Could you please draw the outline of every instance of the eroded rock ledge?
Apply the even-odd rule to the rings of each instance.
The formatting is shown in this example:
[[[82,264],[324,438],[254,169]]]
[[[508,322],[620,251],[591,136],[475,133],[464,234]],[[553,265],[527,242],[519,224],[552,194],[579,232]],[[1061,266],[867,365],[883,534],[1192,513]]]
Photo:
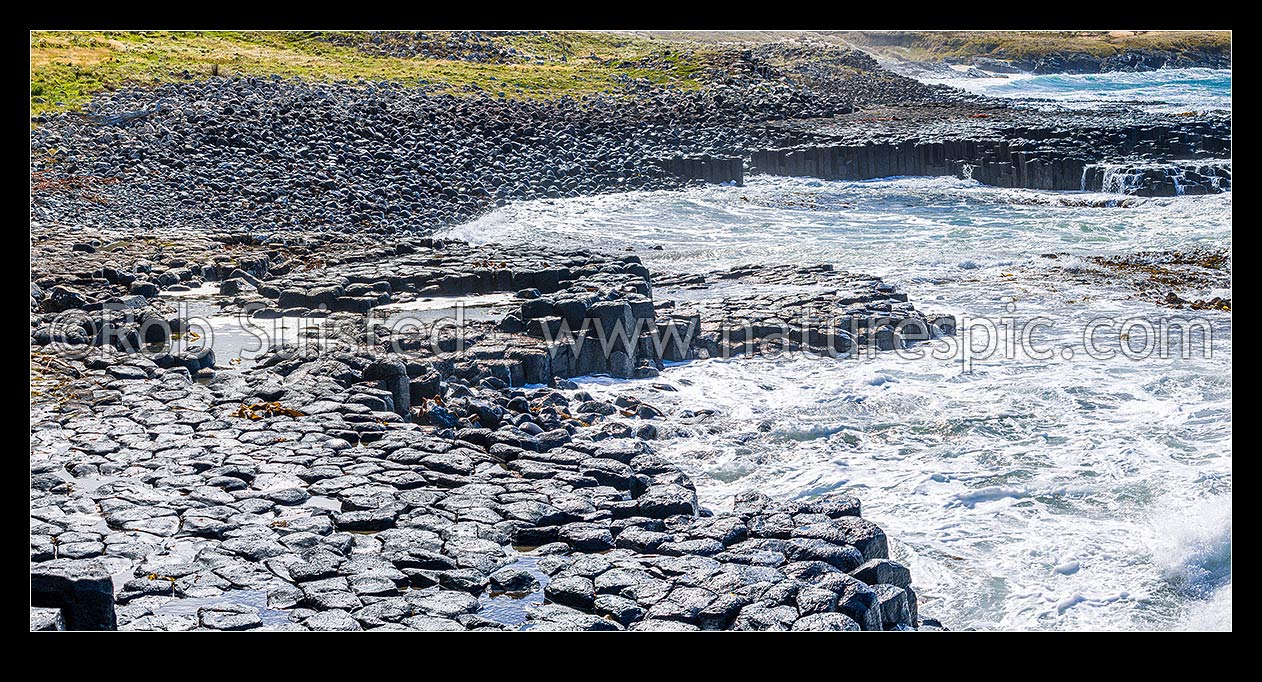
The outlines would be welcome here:
[[[36,250],[44,256],[32,292],[31,569],[37,596],[32,628],[397,630],[576,629],[886,630],[939,627],[921,615],[909,570],[894,560],[882,530],[861,517],[859,500],[844,492],[798,502],[746,494],[726,513],[704,509],[689,478],[652,449],[656,423],[670,415],[628,395],[599,401],[528,357],[559,367],[552,346],[533,335],[585,291],[584,320],[603,321],[606,309],[646,309],[657,328],[674,313],[656,310],[648,271],[632,256],[524,251],[514,259],[496,248],[419,240],[378,241],[317,237],[290,244],[217,235],[155,247],[135,234],[35,230]],[[329,340],[323,350],[280,347],[240,366],[194,352],[127,353],[127,334],[66,339],[49,331],[57,313],[113,314],[106,302],[161,317],[173,297],[206,281],[235,292],[219,298],[230,310],[302,295],[302,304],[345,299],[401,300],[522,287],[522,296],[499,303],[527,328],[508,333],[504,321],[481,321],[471,333],[505,340],[498,350],[386,352],[371,323]],[[930,323],[878,280],[816,267],[783,272],[748,268],[691,278],[694,289],[716,282],[778,280],[854,315],[874,313]],[[704,357],[719,342],[697,312],[699,343],[686,346],[687,357]],[[751,317],[778,314],[786,306],[767,297],[745,306]],[[633,372],[657,373],[661,358],[635,353]],[[366,315],[345,309],[328,317],[348,320]],[[668,372],[654,386],[671,391]]]
[[[1220,193],[1231,189],[1231,118],[1222,114],[1180,115],[1110,111],[1043,112],[982,104],[942,106],[873,108],[824,120],[784,123],[785,137],[778,146],[751,152],[750,173],[856,180],[898,176],[954,176],[968,178],[997,187],[1054,190],[1102,191],[1143,196],[1167,196]]]

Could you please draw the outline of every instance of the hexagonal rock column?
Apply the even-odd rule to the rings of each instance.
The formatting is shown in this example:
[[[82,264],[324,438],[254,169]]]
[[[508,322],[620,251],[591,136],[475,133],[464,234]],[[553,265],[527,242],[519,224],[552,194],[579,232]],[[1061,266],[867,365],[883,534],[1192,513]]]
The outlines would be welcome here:
[[[33,607],[60,608],[67,630],[117,630],[114,605],[113,583],[109,572],[101,562],[69,559],[56,560],[34,564],[31,569],[31,598]]]
[[[365,368],[363,375],[364,380],[378,380],[383,382],[392,395],[394,406],[394,411],[406,419],[410,411],[410,386],[406,366],[403,361],[395,357],[387,357],[375,361]]]

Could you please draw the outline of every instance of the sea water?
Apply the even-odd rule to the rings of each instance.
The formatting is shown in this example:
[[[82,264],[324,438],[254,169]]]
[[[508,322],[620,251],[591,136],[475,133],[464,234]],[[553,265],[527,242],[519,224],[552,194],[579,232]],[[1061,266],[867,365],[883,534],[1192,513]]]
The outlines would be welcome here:
[[[1091,108],[1109,104],[1128,103],[1156,111],[1196,111],[1227,110],[1231,108],[1231,70],[1192,69],[1163,69],[1152,71],[1128,73],[1068,74],[1010,74],[1006,77],[933,79],[925,82],[954,86],[976,94],[1007,98],[1042,100],[1041,105],[1075,108]]]
[[[1091,261],[1093,257],[1146,251],[1231,248],[1232,195],[1117,200],[1116,196],[1001,189],[953,178],[894,178],[857,182],[752,177],[745,187],[706,187],[674,192],[642,192],[514,204],[448,233],[472,241],[582,247],[638,254],[653,273],[704,272],[747,263],[832,264],[838,269],[877,275],[901,287],[920,310],[973,318],[1050,321],[1038,343],[1058,350],[1047,360],[1020,353],[983,359],[904,357],[891,351],[853,360],[788,357],[698,361],[672,366],[655,380],[581,379],[581,387],[597,395],[631,392],[668,412],[716,410],[708,419],[667,417],[654,447],[693,476],[704,505],[723,510],[741,492],[755,490],[790,499],[849,489],[861,498],[865,515],[890,534],[893,557],[911,567],[922,611],[954,629],[1231,629],[1232,444],[1231,313],[1165,308]],[[1094,321],[1159,321],[1196,316],[1209,326],[1196,353],[1098,357],[1083,352],[1083,330]],[[655,298],[739,295],[738,284],[727,290],[680,292],[658,287]],[[1228,288],[1176,292],[1187,297],[1231,296]],[[1114,327],[1099,345],[1122,343]],[[655,390],[664,381],[678,391]]]

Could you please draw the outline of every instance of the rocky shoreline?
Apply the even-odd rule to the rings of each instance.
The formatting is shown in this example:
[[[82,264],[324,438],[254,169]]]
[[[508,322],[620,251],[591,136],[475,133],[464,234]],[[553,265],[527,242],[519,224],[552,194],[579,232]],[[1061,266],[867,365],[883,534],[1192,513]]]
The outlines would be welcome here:
[[[954,333],[954,318],[923,312],[881,279],[820,264],[653,276],[635,254],[475,245],[432,235],[510,201],[744,181],[746,173],[855,177],[964,173],[998,186],[1064,185],[1097,163],[1201,161],[1229,148],[1230,120],[1218,115],[1045,115],[892,75],[861,53],[837,49],[818,56],[782,46],[732,52],[725,74],[700,91],[670,90],[639,82],[611,95],[538,101],[440,95],[387,83],[313,83],[275,78],[215,78],[102,94],[85,113],[42,116],[31,133],[31,517],[32,629],[393,630],[895,630],[940,628],[921,613],[908,568],[891,559],[888,539],[846,492],[795,502],[747,494],[729,511],[706,510],[683,471],[654,452],[663,410],[631,396],[596,401],[570,379],[593,375],[645,381],[670,392],[669,363],[788,350],[845,358],[883,352]],[[1229,165],[1132,183],[1136,188],[1230,189]],[[290,335],[263,339],[230,331],[244,329],[290,324]],[[467,302],[462,325],[437,324],[456,298]],[[473,41],[461,58],[500,60]],[[769,290],[732,296],[724,285],[736,282]],[[415,48],[387,40],[382,50]]]
[[[1117,50],[1114,54],[1100,55],[1077,51],[1054,51],[1043,55],[1008,57],[976,56],[967,59],[957,58],[936,62],[887,60],[882,64],[898,73],[917,78],[992,78],[1020,74],[1050,75],[1055,74],[1099,74],[1117,72],[1145,72],[1163,69],[1231,69],[1231,56],[1229,52],[1207,48],[1182,50],[1147,48]],[[951,65],[966,67],[962,72]]]
[[[39,367],[32,436],[32,628],[164,630],[456,630],[502,629],[622,630],[887,630],[940,627],[920,614],[908,569],[891,559],[885,533],[861,517],[859,500],[843,492],[801,502],[745,495],[731,512],[712,512],[699,504],[693,483],[677,467],[652,452],[662,411],[637,399],[594,400],[565,377],[596,373],[654,378],[662,362],[757,350],[755,343],[779,331],[770,319],[787,317],[785,300],[763,299],[713,317],[653,298],[650,275],[635,256],[507,251],[428,239],[307,238],[302,245],[244,244],[228,235],[154,248],[135,232],[69,233],[36,227],[33,235],[42,268],[32,288],[32,367]],[[251,362],[234,365],[195,345],[173,353],[175,342],[144,331],[154,319],[187,336],[195,322],[172,316],[165,304],[215,284],[217,305],[267,319],[280,301],[332,306],[344,326],[320,348],[278,345]],[[821,266],[787,274],[754,267],[692,278],[692,287],[740,278],[817,287],[813,301],[862,322],[843,346],[819,328],[799,328],[792,341],[828,352],[915,342],[889,323],[910,323],[920,334],[953,332],[949,318],[922,315],[888,285]],[[374,304],[490,294],[502,289],[516,294],[499,323],[474,323],[462,349],[403,344],[341,300],[374,297]],[[573,351],[574,339],[544,343],[538,332],[576,307],[593,345],[605,326],[644,317],[655,322],[635,343],[605,352]],[[691,326],[675,344],[653,345],[653,335],[674,325]],[[732,336],[718,321],[748,320],[749,335]],[[327,259],[317,271],[295,267],[313,253]]]
[[[858,46],[879,57],[891,70],[918,77],[960,77],[992,77],[1018,73],[1037,74],[1090,74],[1116,72],[1140,72],[1164,69],[1231,69],[1232,48],[1230,32],[1173,30],[1143,31],[971,31],[854,31],[840,32],[845,42]],[[951,69],[952,65],[969,68],[964,72]]]
[[[619,96],[542,102],[438,96],[386,84],[326,85],[255,79],[218,79],[143,90],[120,91],[100,100],[89,116],[58,115],[32,131],[33,221],[54,223],[71,214],[78,225],[187,229],[193,225],[267,232],[306,229],[388,233],[429,231],[464,222],[510,201],[634,190],[679,188],[695,182],[741,184],[749,174],[804,175],[833,179],[866,179],[902,174],[967,176],[993,186],[1056,190],[1116,191],[1139,196],[1214,193],[1230,189],[1230,117],[1214,113],[1185,116],[1129,112],[1038,112],[926,86],[899,84],[888,93],[840,81],[820,90],[799,90],[776,81],[720,87],[699,93],[649,89]]]
[[[930,86],[885,71],[864,54],[842,50],[835,59],[841,63],[808,83],[792,71],[769,69],[767,59],[746,51],[734,52],[721,78],[702,91],[662,88],[634,81],[619,91],[578,99],[567,97],[538,101],[486,96],[438,95],[393,83],[320,83],[274,78],[212,78],[102,94],[81,114],[40,115],[31,136],[31,172],[39,176],[45,191],[34,193],[31,219],[53,223],[73,213],[79,225],[192,226],[269,230],[432,231],[471,219],[509,201],[685,186],[692,179],[722,183],[739,178],[668,173],[660,160],[677,157],[745,157],[747,150],[775,146],[782,134],[767,124],[790,119],[829,117],[864,104],[955,101],[968,96],[946,87]]]
[[[1229,50],[1206,48],[1194,48],[1181,50],[1132,48],[1121,50],[1109,55],[1094,55],[1077,52],[1058,51],[1032,58],[1020,57],[1006,60],[986,59],[973,59],[974,65],[983,70],[991,70],[1002,73],[1005,67],[1037,74],[1064,73],[1080,74],[1095,73],[1152,71],[1162,69],[1184,68],[1231,69],[1231,55]]]
[[[1193,116],[1115,111],[1038,112],[982,103],[949,106],[871,108],[827,120],[790,122],[782,125],[788,135],[800,135],[802,140],[751,154],[751,172],[855,180],[903,175],[967,177],[997,187],[1054,190],[1102,191],[1135,196],[1169,196],[1219,193],[1231,189],[1231,117],[1213,113]]]

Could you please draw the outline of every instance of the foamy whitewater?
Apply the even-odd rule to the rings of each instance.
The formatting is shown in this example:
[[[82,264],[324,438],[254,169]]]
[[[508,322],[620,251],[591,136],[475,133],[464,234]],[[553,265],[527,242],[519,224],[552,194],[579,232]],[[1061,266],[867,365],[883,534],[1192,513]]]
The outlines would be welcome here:
[[[1094,195],[997,189],[954,178],[899,178],[854,183],[755,177],[747,185],[521,203],[450,231],[451,236],[483,241],[634,250],[654,273],[707,271],[745,263],[832,263],[839,269],[875,274],[901,287],[920,310],[970,316],[1048,317],[1055,326],[1039,331],[1041,343],[1057,348],[1076,343],[1089,319],[1201,315],[1213,324],[1208,356],[1097,360],[1086,356],[976,360],[968,373],[958,359],[902,358],[891,352],[860,360],[789,358],[696,361],[668,368],[658,380],[583,379],[580,387],[594,393],[631,392],[668,411],[716,409],[710,419],[672,419],[655,447],[693,475],[705,505],[722,509],[742,490],[795,498],[848,488],[862,499],[865,515],[891,535],[893,558],[910,565],[924,613],[955,629],[1231,629],[1231,316],[1225,312],[1193,313],[1160,307],[1098,277],[1077,280],[1088,256],[1198,247],[1231,247],[1231,194],[1131,201],[1130,206],[1083,207]],[[657,288],[655,297],[717,296],[723,291],[683,292]],[[650,384],[666,381],[678,392],[655,391]],[[1179,293],[1198,296],[1230,295],[1230,291]],[[1039,254],[1068,254],[1050,261]]]
[[[1007,98],[1044,100],[1035,104],[1051,107],[1090,108],[1116,103],[1136,104],[1155,111],[1204,111],[1231,108],[1231,70],[1189,69],[1164,69],[1146,72],[1090,74],[1011,74],[1006,78],[976,78],[928,79],[924,82],[949,85],[977,94]]]

